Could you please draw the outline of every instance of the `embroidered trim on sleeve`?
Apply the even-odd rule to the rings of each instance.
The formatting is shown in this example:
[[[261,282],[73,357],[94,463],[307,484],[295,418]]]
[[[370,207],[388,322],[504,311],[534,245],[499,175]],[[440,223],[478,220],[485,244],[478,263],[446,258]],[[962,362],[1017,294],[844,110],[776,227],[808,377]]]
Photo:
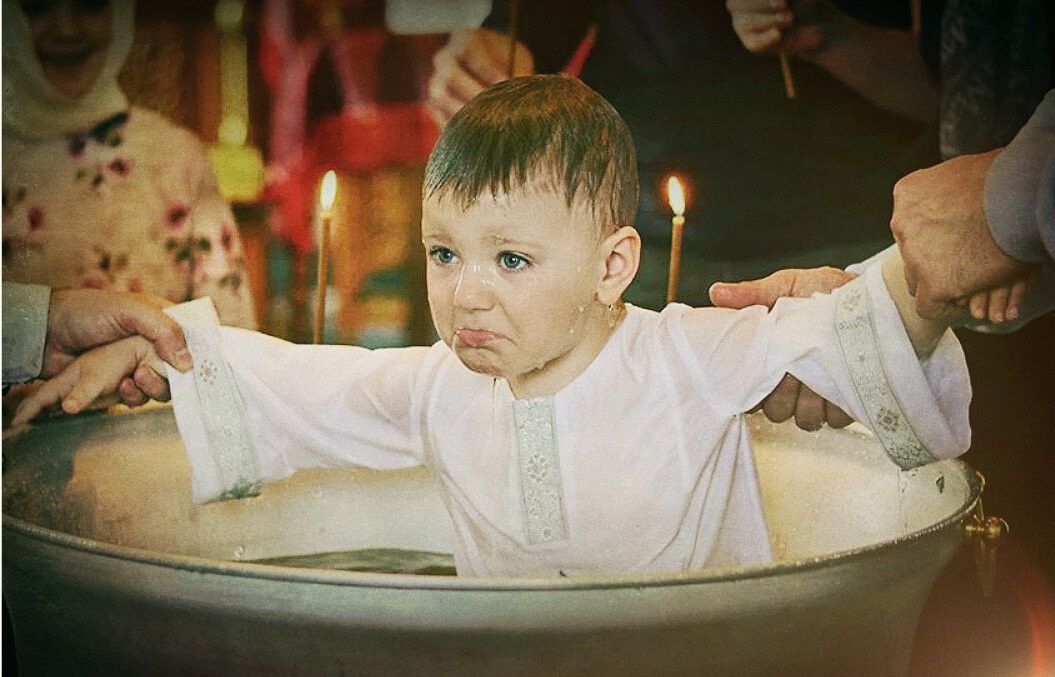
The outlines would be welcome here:
[[[838,294],[835,313],[835,328],[849,373],[874,431],[887,455],[902,469],[908,469],[936,461],[935,457],[926,447],[912,428],[908,417],[898,401],[883,369],[878,344],[878,337],[871,312],[872,301],[865,285],[865,277],[860,277],[845,286]]]
[[[561,475],[558,456],[555,425],[554,398],[550,396],[527,400],[515,400],[513,404],[524,522],[528,543],[533,545],[564,540],[568,538],[564,512]]]
[[[208,324],[194,320],[181,322],[188,347],[194,362],[194,384],[209,452],[222,485],[218,500],[235,499],[258,495],[260,491],[259,473],[242,400],[230,368],[219,347],[218,319]],[[215,317],[215,311],[210,304],[207,310]],[[188,314],[181,314],[181,318],[188,319]]]

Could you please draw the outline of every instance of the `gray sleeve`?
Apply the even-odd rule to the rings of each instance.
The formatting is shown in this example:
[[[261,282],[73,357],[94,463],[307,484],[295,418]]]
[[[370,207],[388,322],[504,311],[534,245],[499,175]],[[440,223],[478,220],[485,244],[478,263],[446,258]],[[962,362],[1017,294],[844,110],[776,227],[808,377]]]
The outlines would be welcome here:
[[[49,303],[51,290],[45,286],[3,282],[2,301],[3,385],[33,380],[42,372]]]
[[[1024,262],[1055,262],[1055,90],[1050,90],[1027,123],[995,160],[987,177],[985,191],[985,212],[994,240],[998,246],[1010,256]]]

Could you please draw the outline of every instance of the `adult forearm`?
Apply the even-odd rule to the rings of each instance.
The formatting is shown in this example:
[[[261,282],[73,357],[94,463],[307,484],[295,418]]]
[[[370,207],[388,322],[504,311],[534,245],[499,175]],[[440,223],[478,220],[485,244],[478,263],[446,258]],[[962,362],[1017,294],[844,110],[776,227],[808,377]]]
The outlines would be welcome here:
[[[825,42],[819,49],[802,54],[803,58],[819,66],[862,96],[892,113],[921,122],[933,122],[937,118],[939,91],[918,50],[917,38],[913,33],[870,26],[845,16],[840,16],[827,31]]]

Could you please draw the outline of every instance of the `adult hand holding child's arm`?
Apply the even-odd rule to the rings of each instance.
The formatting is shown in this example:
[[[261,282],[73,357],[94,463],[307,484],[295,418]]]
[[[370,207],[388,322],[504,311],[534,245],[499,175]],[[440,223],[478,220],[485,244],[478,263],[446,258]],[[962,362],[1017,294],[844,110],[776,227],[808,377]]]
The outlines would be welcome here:
[[[187,371],[192,365],[181,328],[162,311],[172,303],[160,298],[146,295],[86,289],[52,290],[48,311],[47,334],[42,377],[51,377],[63,370],[85,349],[118,340],[128,336],[139,335],[149,340],[162,358],[180,371]]]
[[[799,388],[794,409],[798,427],[804,395],[829,401],[805,413],[819,419],[831,407],[837,406],[874,431],[890,458],[903,469],[958,455],[968,447],[970,437],[966,414],[971,392],[962,352],[946,321],[936,322],[917,316],[896,249],[890,248],[861,265],[861,276],[847,284],[839,284],[854,275],[840,272],[830,286],[843,288],[808,299],[789,299],[775,303],[769,315],[760,315],[757,308],[745,317],[762,317],[775,333],[761,350],[756,343],[739,341],[750,348],[743,364],[768,364],[771,371],[761,389],[738,393],[737,406],[749,410],[754,401],[774,397],[769,392],[780,380],[773,371],[787,372],[813,389],[816,395]],[[805,280],[823,278],[824,269],[786,271],[770,276],[796,279],[791,291],[806,288]],[[725,306],[740,286],[761,287],[761,280],[730,286],[720,285],[712,289],[712,299]],[[773,407],[762,406],[768,415]]]
[[[807,297],[815,293],[827,293],[854,279],[855,274],[833,267],[823,267],[812,269],[787,269],[778,271],[762,279],[735,283],[715,283],[708,292],[714,306],[739,309],[754,305],[764,305],[770,308],[782,297]],[[758,406],[771,421],[782,422],[794,416],[796,425],[803,430],[813,431],[821,428],[825,423],[834,428],[846,427],[854,420],[838,407],[820,396],[788,373],[777,386]]]
[[[169,400],[168,382],[164,376],[165,370],[164,363],[158,356],[149,340],[141,336],[131,336],[90,350],[78,356],[53,378],[22,400],[12,420],[12,425],[27,423],[48,407],[59,403],[67,414],[79,413],[100,396],[117,391],[124,403],[132,405],[144,403],[147,397],[163,401]]]

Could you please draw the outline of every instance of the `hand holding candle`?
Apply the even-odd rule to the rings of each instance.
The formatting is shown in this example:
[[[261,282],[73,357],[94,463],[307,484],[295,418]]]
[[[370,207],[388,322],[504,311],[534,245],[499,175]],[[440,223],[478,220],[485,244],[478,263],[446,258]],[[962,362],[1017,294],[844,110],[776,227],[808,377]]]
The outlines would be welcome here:
[[[324,330],[328,264],[329,256],[330,231],[332,216],[332,210],[336,195],[336,176],[334,170],[330,170],[325,173],[321,186],[319,206],[320,234],[317,263],[316,304],[314,318],[313,343],[321,343]]]
[[[729,0],[725,4],[731,16],[733,29],[745,48],[755,54],[777,54],[786,97],[790,99],[796,99],[796,90],[791,68],[790,56],[804,50],[820,48],[820,38],[812,35],[817,30],[818,17],[828,13],[817,11],[811,7],[812,3],[798,3],[794,0]],[[804,41],[801,13],[807,15],[805,28],[809,34]]]
[[[684,189],[679,179],[673,175],[668,178],[667,185],[668,202],[674,215],[672,219],[672,234],[668,277],[667,304],[677,300],[677,291],[680,269],[682,233],[685,220],[684,216],[685,206],[685,194]]]

